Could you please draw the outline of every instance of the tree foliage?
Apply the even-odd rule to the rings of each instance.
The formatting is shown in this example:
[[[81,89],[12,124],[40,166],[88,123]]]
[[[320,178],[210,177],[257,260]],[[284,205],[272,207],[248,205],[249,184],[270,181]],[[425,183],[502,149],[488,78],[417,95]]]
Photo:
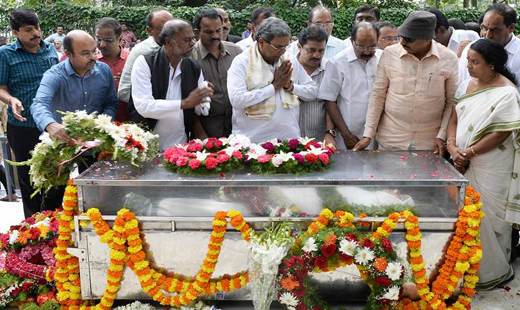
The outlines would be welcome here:
[[[43,35],[48,35],[53,33],[58,25],[63,25],[66,31],[74,29],[83,29],[92,33],[95,24],[101,17],[112,16],[121,22],[125,22],[134,33],[140,38],[147,38],[145,18],[149,11],[158,6],[146,5],[132,6],[120,5],[115,2],[133,1],[146,3],[148,1],[126,0],[114,0],[114,5],[100,7],[78,3],[72,3],[61,0],[49,0],[52,4],[40,5],[44,0],[38,0],[33,4],[29,3],[25,6],[35,10],[40,18]],[[302,4],[292,7],[292,0],[264,0],[260,1],[240,0],[232,0],[237,6],[231,6],[231,0],[208,1],[208,6],[215,7],[220,6],[226,9],[230,17],[232,24],[231,32],[238,35],[245,30],[247,24],[250,20],[252,10],[259,6],[269,6],[275,11],[277,16],[287,21],[294,35],[298,35],[302,28],[306,26],[309,6]],[[354,9],[359,3],[354,0],[343,0],[340,8],[332,9],[335,24],[333,35],[340,38],[350,37],[350,31],[354,17],[353,15]],[[381,19],[399,26],[414,8],[404,5],[400,7],[384,7],[384,4],[404,3],[403,0],[378,0],[373,3],[381,8]],[[174,5],[164,7],[177,17],[192,21],[195,13],[203,7],[195,7]],[[464,22],[477,21],[481,12],[474,9],[458,9],[444,12],[448,18],[455,17],[461,18]],[[9,32],[9,13],[16,8],[12,5],[0,5],[0,32]],[[518,23],[516,28],[520,31],[520,23]],[[185,1],[183,0],[164,0],[168,1]],[[272,1],[276,4],[268,5]]]

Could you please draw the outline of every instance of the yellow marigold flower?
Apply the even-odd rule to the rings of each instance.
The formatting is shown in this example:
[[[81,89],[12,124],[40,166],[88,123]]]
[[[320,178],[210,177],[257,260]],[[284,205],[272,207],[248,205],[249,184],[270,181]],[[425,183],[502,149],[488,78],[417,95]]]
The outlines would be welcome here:
[[[420,264],[411,264],[411,269],[416,272],[420,271],[421,270],[425,267],[425,263],[424,262]]]
[[[455,269],[457,271],[463,273],[467,270],[468,270],[470,266],[468,262],[456,262]]]
[[[320,214],[320,216],[322,216],[330,220],[331,219],[333,218],[333,213],[328,209],[323,209]]]
[[[430,292],[429,289],[430,288],[423,288],[418,290],[418,294],[421,296],[428,294]]]
[[[140,270],[145,269],[149,265],[148,261],[147,261],[143,260],[145,261],[140,261],[135,263],[134,266],[136,270]]]
[[[242,214],[238,211],[234,210],[229,210],[231,211],[228,211],[226,215],[228,218],[232,218],[237,216]]]
[[[138,221],[134,219],[130,221],[125,223],[125,228],[129,230],[132,229],[137,228],[138,226]]]
[[[125,228],[117,225],[114,225],[113,230],[119,232],[119,233],[123,233],[127,230]]]

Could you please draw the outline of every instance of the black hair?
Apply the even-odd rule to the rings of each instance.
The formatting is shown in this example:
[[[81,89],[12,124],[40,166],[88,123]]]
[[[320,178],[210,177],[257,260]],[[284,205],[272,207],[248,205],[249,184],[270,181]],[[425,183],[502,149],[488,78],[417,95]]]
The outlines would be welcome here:
[[[368,23],[359,23],[354,25],[351,32],[351,37],[352,41],[354,41],[356,40],[356,36],[359,29],[362,28],[369,27],[366,25],[370,25],[370,26],[376,33],[376,42],[379,37],[379,29],[374,23],[370,23],[366,22]]]
[[[69,50],[67,51],[73,52],[73,40],[72,36],[65,36],[64,40],[63,41],[63,46],[62,46],[64,50]]]
[[[449,28],[449,24],[448,20],[444,14],[439,10],[435,8],[433,8],[428,11],[436,16],[436,21],[435,32],[438,32],[439,29],[442,25],[447,31]]]
[[[322,27],[314,25],[305,28],[300,32],[298,40],[298,43],[302,46],[306,45],[309,40],[311,41],[315,41],[319,42],[324,41],[326,42],[328,39],[328,35],[327,33]]]
[[[152,10],[148,13],[148,14],[146,18],[146,22],[147,26],[153,28],[153,18],[155,14],[155,13],[163,11],[169,12],[166,10],[161,8],[157,8]]]
[[[472,30],[479,34],[480,37],[480,25],[476,22],[466,22],[465,25],[467,30]]]
[[[392,29],[396,29],[396,27],[393,23],[386,21],[375,22],[375,26],[380,30],[385,27],[388,27]]]
[[[332,17],[332,14],[329,9],[323,6],[319,5],[311,9],[311,10],[308,15],[308,22],[310,22],[312,23],[313,16],[316,11],[324,10],[328,11],[331,15]]]
[[[489,6],[484,13],[483,16],[490,11],[495,11],[500,15],[503,17],[504,23],[506,27],[508,27],[512,24],[517,22],[517,14],[515,10],[508,5],[503,3],[493,3],[495,4]],[[479,23],[481,23],[480,20]]]
[[[467,30],[467,29],[463,21],[459,18],[449,18],[448,21],[449,25],[455,29]]]
[[[200,25],[202,18],[216,19],[220,19],[223,24],[223,20],[222,17],[218,12],[217,10],[213,9],[205,9],[197,12],[193,21],[193,25],[195,29],[200,29]]]
[[[474,42],[469,48],[480,54],[487,64],[491,64],[493,67],[495,72],[504,76],[516,85],[516,77],[507,67],[508,54],[501,44],[495,41],[486,38],[482,38]]]
[[[117,21],[117,20],[111,17],[105,17],[100,19],[97,23],[95,27],[95,29],[102,29],[109,28],[113,30],[116,37],[117,38],[119,38],[122,32],[121,26]]]
[[[264,7],[260,7],[253,10],[252,14],[252,18],[251,20],[253,24],[254,25],[258,25],[257,21],[261,16],[263,19],[264,20],[270,17],[275,17],[275,15],[273,11],[269,8]]]
[[[21,26],[28,25],[38,27],[39,25],[39,21],[38,17],[34,11],[23,8],[19,8],[11,13],[10,16],[10,25],[12,30],[20,31],[19,30]]]
[[[354,16],[355,18],[357,14],[360,13],[368,11],[374,13],[375,16],[377,20],[380,20],[380,11],[378,8],[371,5],[362,5],[355,10]]]

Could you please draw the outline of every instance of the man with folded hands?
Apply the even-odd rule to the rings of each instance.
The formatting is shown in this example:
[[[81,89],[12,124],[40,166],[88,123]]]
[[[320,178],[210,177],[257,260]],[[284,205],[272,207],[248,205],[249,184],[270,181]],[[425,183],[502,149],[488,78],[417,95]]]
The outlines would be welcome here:
[[[272,17],[263,21],[259,26],[256,32],[256,41],[250,48],[235,58],[228,72],[227,86],[233,111],[232,125],[234,134],[242,134],[248,136],[252,142],[257,143],[276,138],[284,139],[298,137],[300,133],[299,122],[299,98],[306,101],[314,100],[317,96],[317,87],[302,66],[296,66],[296,58],[285,52],[290,43],[291,33],[288,24],[280,19]]]

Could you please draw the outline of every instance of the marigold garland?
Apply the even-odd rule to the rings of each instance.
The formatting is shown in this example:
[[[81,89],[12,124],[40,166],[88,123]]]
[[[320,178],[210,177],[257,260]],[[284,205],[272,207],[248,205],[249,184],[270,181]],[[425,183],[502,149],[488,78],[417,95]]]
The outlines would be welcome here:
[[[71,236],[74,229],[73,218],[77,209],[77,189],[70,180],[64,198],[64,209],[59,222],[59,236],[54,251],[57,261],[54,277],[58,291],[57,297],[64,310],[109,310],[112,306],[120,286],[125,264],[138,276],[142,289],[161,305],[178,307],[192,303],[199,295],[210,295],[220,291],[230,291],[245,286],[249,280],[247,272],[238,273],[232,276],[226,275],[217,279],[211,278],[216,266],[226,231],[227,219],[234,228],[241,232],[243,239],[249,242],[251,229],[238,211],[216,212],[212,225],[213,229],[208,247],[208,251],[201,268],[195,277],[187,277],[180,275],[166,276],[151,266],[144,253],[137,220],[132,212],[126,209],[119,210],[112,230],[102,217],[98,209],[89,209],[87,214],[102,243],[107,243],[110,248],[110,264],[107,273],[107,287],[100,302],[94,306],[89,306],[81,297],[78,259],[67,252],[67,248],[73,245]],[[418,218],[409,211],[391,214],[372,235],[373,240],[382,240],[387,238],[397,225],[399,219],[404,219],[406,232],[405,238],[410,252],[408,258],[421,300],[414,302],[404,298],[399,304],[399,309],[433,309],[437,310],[450,309],[471,309],[471,297],[475,292],[475,286],[478,281],[479,262],[482,256],[482,246],[480,240],[480,225],[484,214],[481,209],[480,195],[468,186],[466,194],[465,206],[460,210],[455,232],[443,259],[444,261],[438,276],[430,288],[421,251],[422,236],[419,227]],[[325,208],[316,221],[311,223],[305,234],[307,237],[315,235],[333,223],[338,227],[354,228],[354,217],[349,213],[341,211],[334,213]],[[462,280],[461,293],[453,304],[448,306],[445,300],[452,296],[457,284]],[[383,260],[376,260],[374,267],[382,271],[388,263]],[[327,266],[320,271],[332,271],[339,266]],[[47,272],[46,277],[49,281],[53,276]],[[360,267],[360,273],[364,276],[364,269]],[[171,296],[163,292],[179,294]],[[292,283],[284,283],[288,288]]]
[[[226,231],[228,218],[230,223],[236,230],[240,231],[243,239],[249,242],[251,229],[242,216],[239,211],[217,212],[213,221],[213,229],[208,247],[208,252],[201,268],[195,277],[187,277],[180,275],[176,275],[168,277],[153,268],[147,259],[143,247],[137,220],[135,214],[126,209],[122,209],[118,212],[112,229],[103,219],[98,209],[89,209],[86,214],[99,237],[101,241],[110,247],[110,263],[107,273],[107,285],[102,298],[98,304],[91,307],[81,300],[79,277],[79,266],[76,258],[67,253],[66,248],[72,245],[71,234],[74,228],[73,219],[74,213],[77,208],[77,188],[69,181],[64,198],[64,212],[60,220],[60,234],[55,252],[58,262],[55,277],[58,292],[58,300],[65,309],[74,309],[87,310],[94,309],[109,310],[112,306],[120,287],[125,265],[129,267],[138,277],[141,286],[147,294],[162,305],[176,307],[187,305],[193,302],[200,295],[210,295],[222,291],[230,291],[241,288],[248,283],[248,272],[241,272],[234,275],[225,275],[217,279],[211,278],[216,266]],[[179,294],[172,296],[164,294],[162,291]]]

